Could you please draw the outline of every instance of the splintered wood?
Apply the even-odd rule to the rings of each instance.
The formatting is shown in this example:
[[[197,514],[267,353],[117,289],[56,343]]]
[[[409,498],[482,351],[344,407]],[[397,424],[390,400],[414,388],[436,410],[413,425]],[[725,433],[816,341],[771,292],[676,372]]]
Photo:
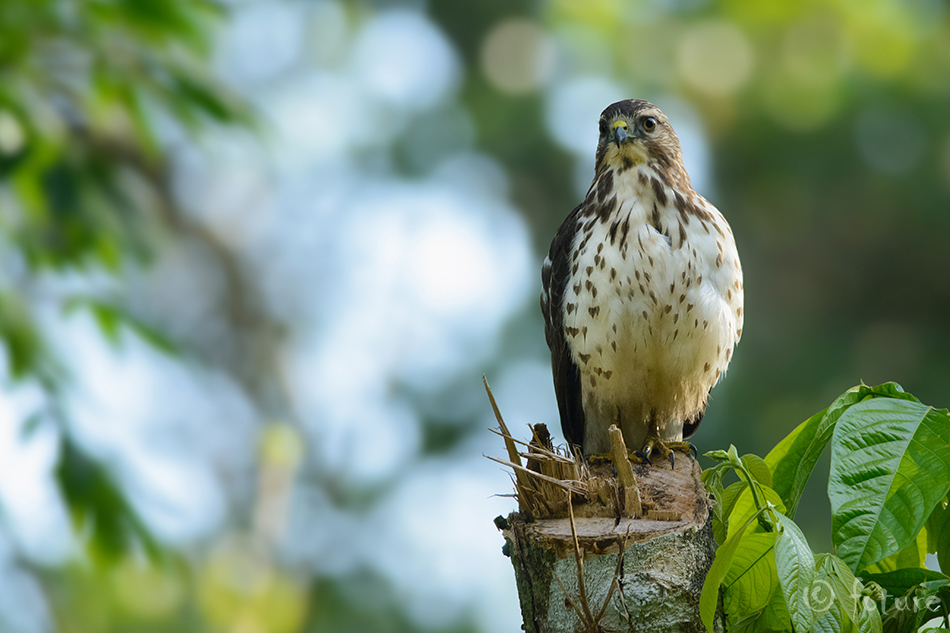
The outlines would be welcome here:
[[[538,519],[566,519],[572,514],[576,517],[626,518],[675,522],[698,519],[697,509],[705,516],[706,507],[697,508],[695,503],[699,464],[688,455],[678,455],[675,470],[665,464],[654,466],[630,463],[620,428],[610,427],[611,449],[607,460],[592,464],[563,447],[554,446],[545,424],[533,425],[531,442],[526,443],[513,437],[502,416],[487,381],[482,379],[499,427],[495,432],[504,439],[508,459],[485,456],[511,469],[520,511]]]

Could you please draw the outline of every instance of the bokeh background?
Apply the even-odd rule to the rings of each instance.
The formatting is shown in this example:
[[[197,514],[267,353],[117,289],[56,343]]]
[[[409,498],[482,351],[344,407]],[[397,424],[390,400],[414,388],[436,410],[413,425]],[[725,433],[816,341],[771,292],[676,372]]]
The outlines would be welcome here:
[[[950,15],[940,0],[813,0],[751,3],[737,0],[364,1],[311,0],[0,0],[0,630],[13,632],[224,631],[237,633],[517,631],[521,625],[512,573],[491,518],[514,509],[509,478],[482,454],[502,454],[480,378],[487,375],[509,425],[527,436],[529,423],[544,422],[559,432],[538,303],[540,263],[557,226],[582,197],[592,175],[599,112],[620,97],[647,97],[674,121],[695,187],[722,210],[734,229],[745,270],[746,328],[726,380],[714,390],[706,419],[694,439],[702,452],[730,445],[762,455],[797,424],[854,383],[894,380],[932,406],[950,406]],[[797,517],[818,550],[830,548],[828,502],[814,480]]]

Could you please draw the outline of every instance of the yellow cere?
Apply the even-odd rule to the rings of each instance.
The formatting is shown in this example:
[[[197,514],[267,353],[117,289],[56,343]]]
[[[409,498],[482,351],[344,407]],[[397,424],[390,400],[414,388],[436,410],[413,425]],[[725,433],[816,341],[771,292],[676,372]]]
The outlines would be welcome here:
[[[613,125],[613,129],[615,130],[619,127],[625,130],[629,127],[628,126],[627,123],[623,120],[617,120]]]

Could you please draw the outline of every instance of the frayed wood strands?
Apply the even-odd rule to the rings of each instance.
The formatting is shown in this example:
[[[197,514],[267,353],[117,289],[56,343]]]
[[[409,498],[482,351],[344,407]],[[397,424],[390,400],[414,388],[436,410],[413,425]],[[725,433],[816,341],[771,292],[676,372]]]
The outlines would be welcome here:
[[[536,518],[564,518],[573,513],[583,516],[637,517],[642,515],[639,492],[634,474],[619,429],[611,438],[614,444],[609,462],[596,466],[596,475],[589,464],[579,456],[575,456],[565,447],[554,446],[545,425],[538,424],[531,428],[532,440],[527,443],[513,437],[504,420],[487,381],[483,376],[483,384],[500,428],[490,430],[504,439],[508,455],[508,460],[487,456],[487,458],[511,469],[514,475],[515,493],[521,511],[529,513]]]

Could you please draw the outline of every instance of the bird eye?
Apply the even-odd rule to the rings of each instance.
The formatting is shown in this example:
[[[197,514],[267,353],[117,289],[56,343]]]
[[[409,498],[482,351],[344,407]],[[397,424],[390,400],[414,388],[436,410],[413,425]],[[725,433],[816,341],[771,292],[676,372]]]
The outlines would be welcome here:
[[[602,119],[599,124],[600,135],[605,137],[608,133],[608,126],[606,121]]]
[[[653,117],[645,117],[642,121],[642,126],[645,131],[650,132],[654,131],[657,126],[657,120]]]

